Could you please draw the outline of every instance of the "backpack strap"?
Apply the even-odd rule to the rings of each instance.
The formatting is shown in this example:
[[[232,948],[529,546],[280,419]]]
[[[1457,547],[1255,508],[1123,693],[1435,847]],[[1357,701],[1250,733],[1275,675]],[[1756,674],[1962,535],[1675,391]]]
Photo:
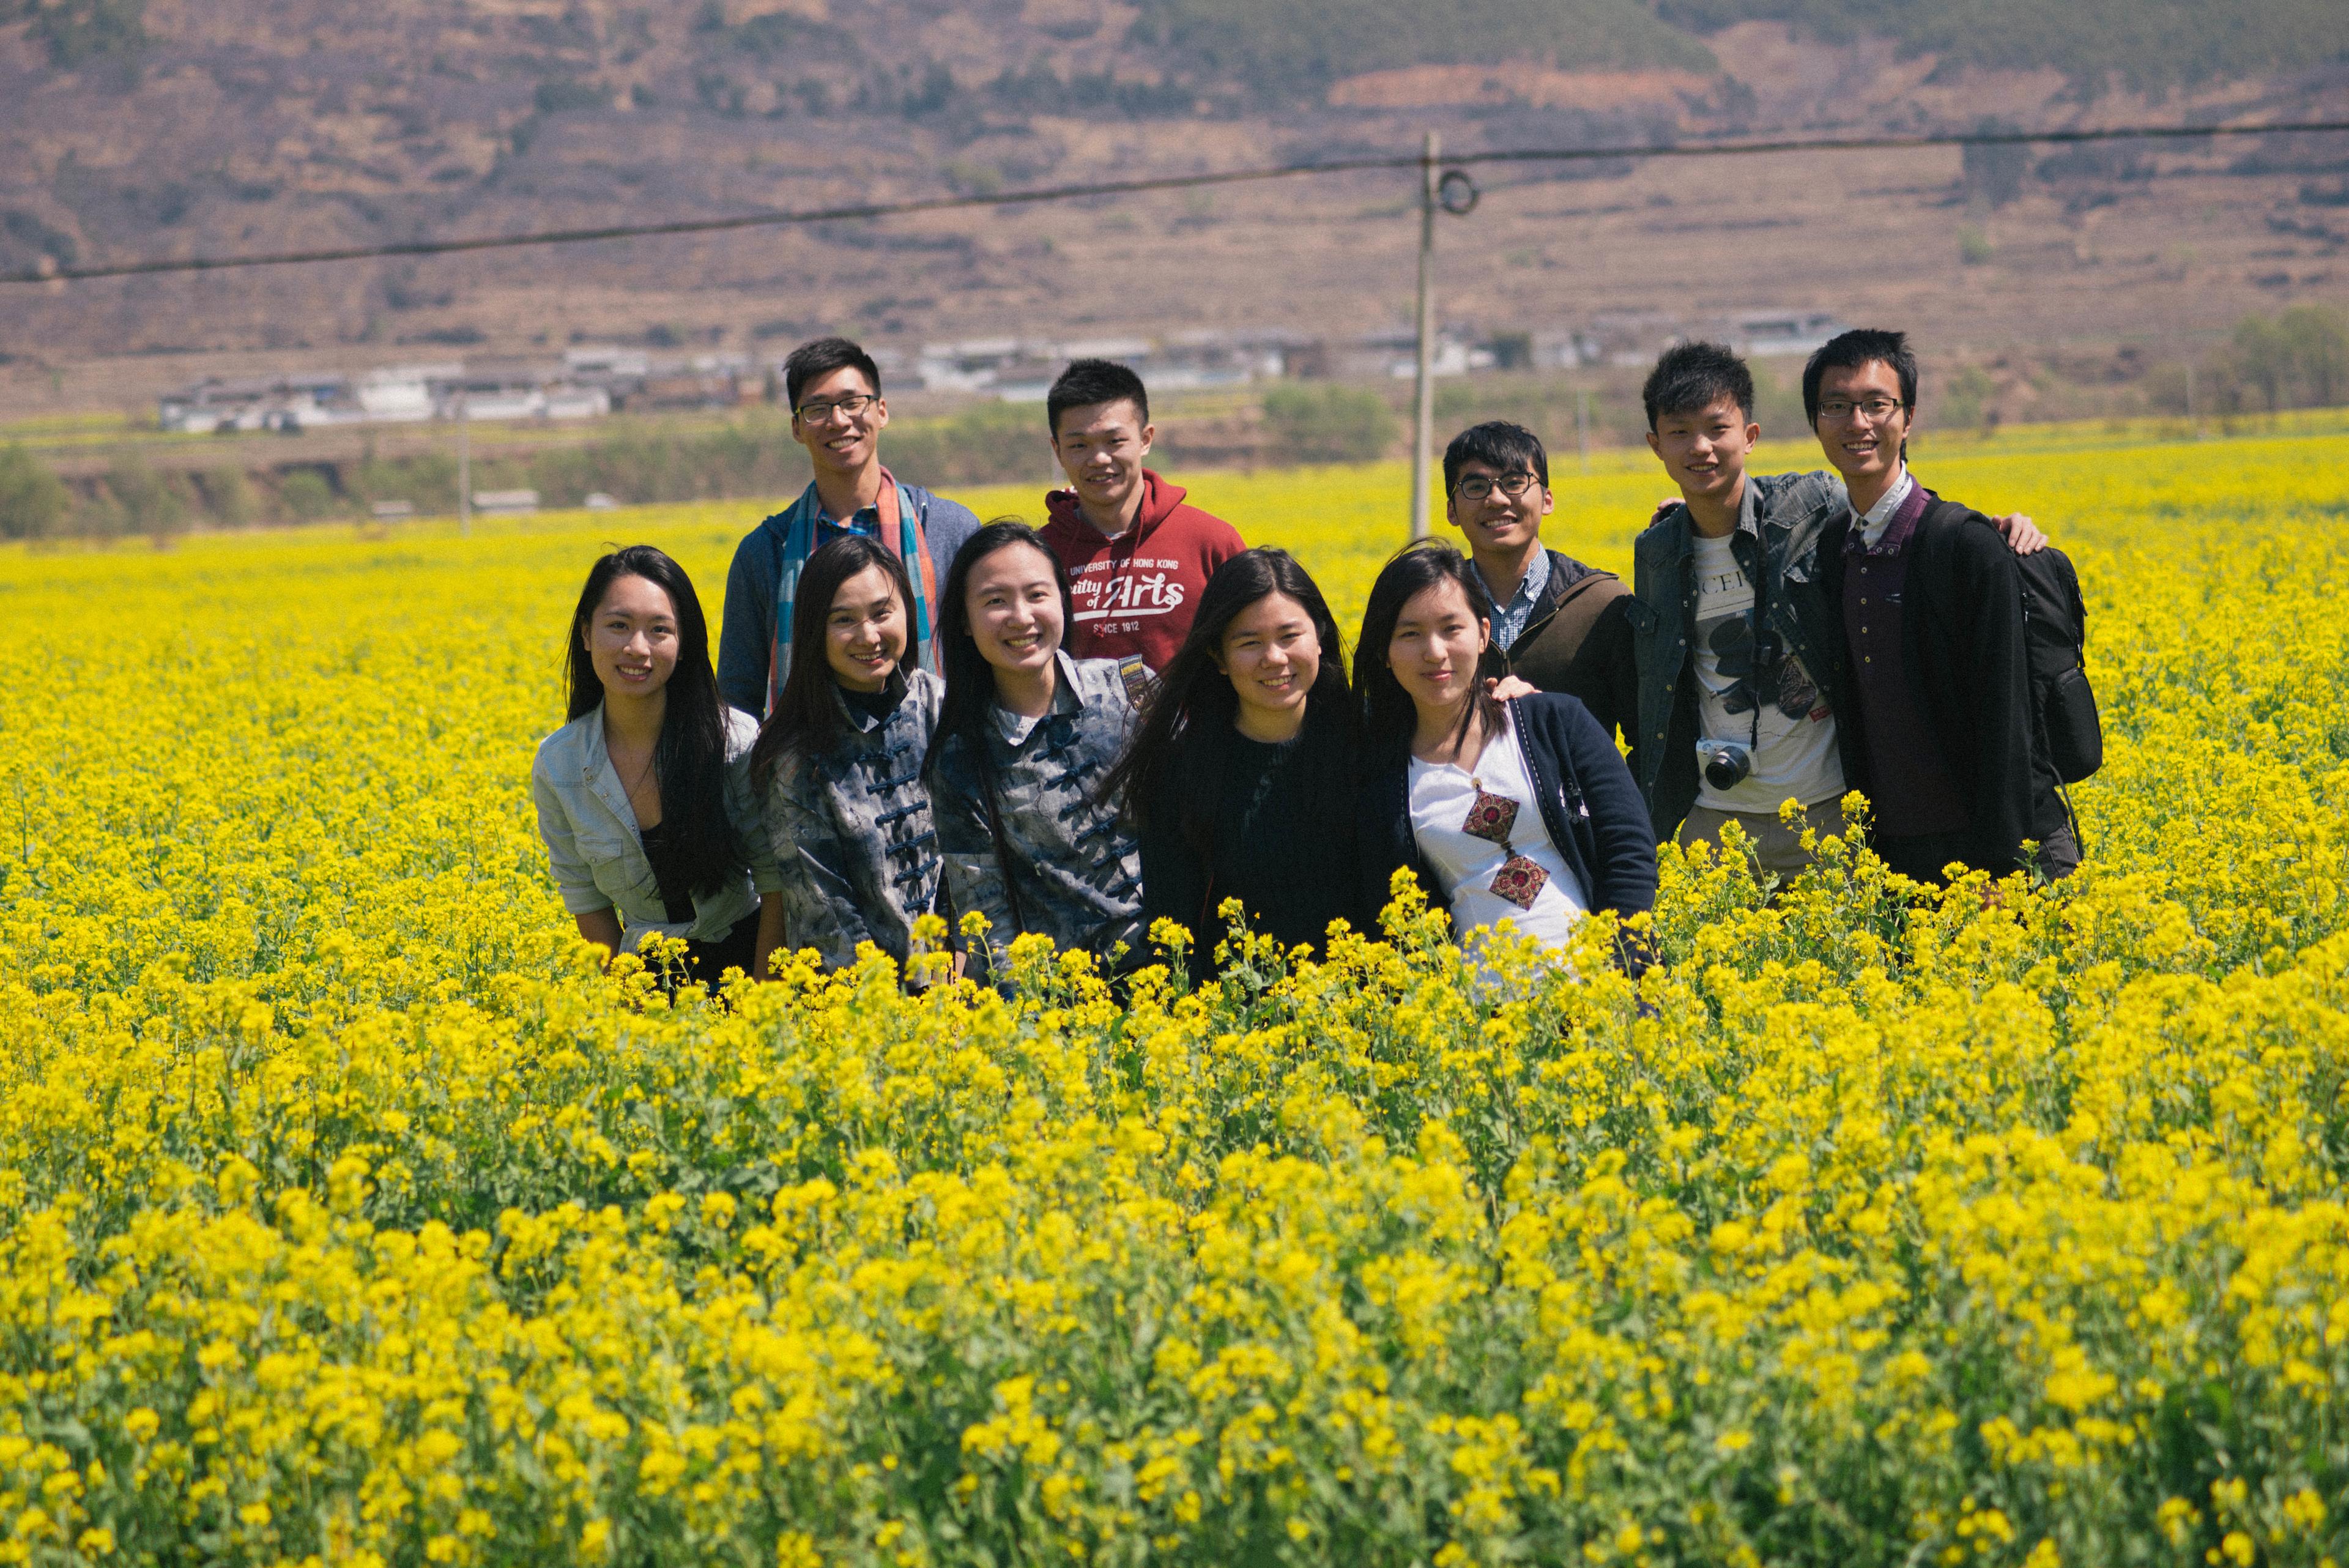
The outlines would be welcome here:
[[[1613,574],[1594,573],[1570,587],[1547,623],[1550,634],[1563,639],[1565,659],[1573,659],[1609,605],[1629,592]]]

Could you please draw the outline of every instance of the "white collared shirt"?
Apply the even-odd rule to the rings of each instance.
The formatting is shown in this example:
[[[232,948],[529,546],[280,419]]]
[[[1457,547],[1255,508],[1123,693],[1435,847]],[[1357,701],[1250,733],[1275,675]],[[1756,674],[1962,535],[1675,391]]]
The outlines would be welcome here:
[[[1866,546],[1872,549],[1878,544],[1896,514],[1916,487],[1914,479],[1903,462],[1894,483],[1867,513],[1854,514]]]

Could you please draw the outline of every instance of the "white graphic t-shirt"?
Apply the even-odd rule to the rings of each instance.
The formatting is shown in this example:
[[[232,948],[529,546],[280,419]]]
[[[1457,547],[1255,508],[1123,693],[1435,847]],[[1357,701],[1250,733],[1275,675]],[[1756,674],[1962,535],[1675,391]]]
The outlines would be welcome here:
[[[1775,814],[1789,797],[1807,805],[1840,796],[1845,791],[1832,714],[1800,660],[1789,650],[1762,675],[1758,737],[1751,774],[1729,792],[1717,791],[1700,775],[1699,805],[1719,810]],[[1757,694],[1754,666],[1754,588],[1733,552],[1731,537],[1699,537],[1693,540],[1697,594],[1694,659],[1701,738],[1754,743]]]

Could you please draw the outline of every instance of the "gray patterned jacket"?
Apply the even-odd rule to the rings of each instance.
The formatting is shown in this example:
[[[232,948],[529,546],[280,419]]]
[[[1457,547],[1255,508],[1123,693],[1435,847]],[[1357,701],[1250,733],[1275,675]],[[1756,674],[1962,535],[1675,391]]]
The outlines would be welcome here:
[[[886,718],[876,721],[838,698],[849,732],[822,754],[795,749],[779,760],[763,803],[765,823],[781,874],[788,946],[816,949],[829,967],[852,967],[859,941],[871,941],[903,965],[909,954],[913,920],[933,909],[941,869],[928,794],[919,774],[936,720],[943,688],[936,678],[918,669],[906,672],[904,698]]]
[[[942,745],[931,791],[947,891],[957,912],[979,911],[990,922],[989,942],[1000,948],[1022,932],[1044,933],[1061,948],[1083,948],[1103,956],[1121,941],[1132,948],[1140,937],[1141,891],[1138,846],[1113,805],[1097,805],[1092,796],[1126,743],[1134,713],[1117,660],[1073,660],[1063,651],[1052,709],[1015,745],[997,722],[984,732],[998,782],[997,805],[1005,853],[999,861],[975,761],[961,736],[949,736]]]

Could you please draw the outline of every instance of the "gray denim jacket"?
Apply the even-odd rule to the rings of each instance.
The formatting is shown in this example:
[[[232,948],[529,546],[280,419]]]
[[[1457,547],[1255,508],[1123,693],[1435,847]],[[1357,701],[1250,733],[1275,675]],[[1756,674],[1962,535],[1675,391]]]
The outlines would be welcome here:
[[[1696,690],[1691,658],[1696,611],[1693,526],[1689,509],[1682,504],[1648,527],[1635,540],[1634,600],[1631,610],[1638,675],[1638,707],[1630,762],[1659,841],[1672,838],[1698,798]],[[1845,711],[1846,694],[1844,644],[1839,607],[1826,602],[1816,550],[1825,527],[1848,511],[1847,493],[1832,473],[1747,476],[1747,494],[1731,548],[1759,588],[1770,630],[1802,661],[1832,713]]]
[[[814,948],[832,968],[854,966],[858,943],[868,940],[903,964],[909,955],[913,921],[933,909],[940,881],[941,863],[922,763],[934,732],[943,690],[937,679],[916,668],[905,673],[904,697],[886,718],[876,720],[838,699],[848,732],[822,754],[795,748],[779,759],[763,803],[767,829],[781,874],[787,943],[793,948]]]
[[[1095,805],[1093,793],[1125,746],[1135,714],[1116,659],[1073,660],[1062,651],[1052,709],[1015,745],[991,716],[983,732],[998,780],[997,809],[1007,857],[999,862],[974,759],[959,736],[943,742],[933,781],[932,800],[948,895],[957,913],[978,910],[990,922],[989,943],[1001,948],[1024,931],[1048,935],[1062,949],[1083,948],[1103,956],[1121,942],[1131,948],[1138,941],[1142,904],[1138,846],[1114,805]]]
[[[640,837],[635,814],[608,755],[600,706],[567,724],[540,743],[532,768],[532,786],[541,834],[548,848],[554,877],[566,909],[575,916],[608,908],[616,911],[631,949],[653,934],[699,940],[718,940],[758,907],[760,895],[780,891],[781,880],[750,787],[747,761],[758,732],[757,721],[738,710],[727,709],[726,807],[749,869],[713,894],[696,894],[696,919],[682,924],[670,922]]]

